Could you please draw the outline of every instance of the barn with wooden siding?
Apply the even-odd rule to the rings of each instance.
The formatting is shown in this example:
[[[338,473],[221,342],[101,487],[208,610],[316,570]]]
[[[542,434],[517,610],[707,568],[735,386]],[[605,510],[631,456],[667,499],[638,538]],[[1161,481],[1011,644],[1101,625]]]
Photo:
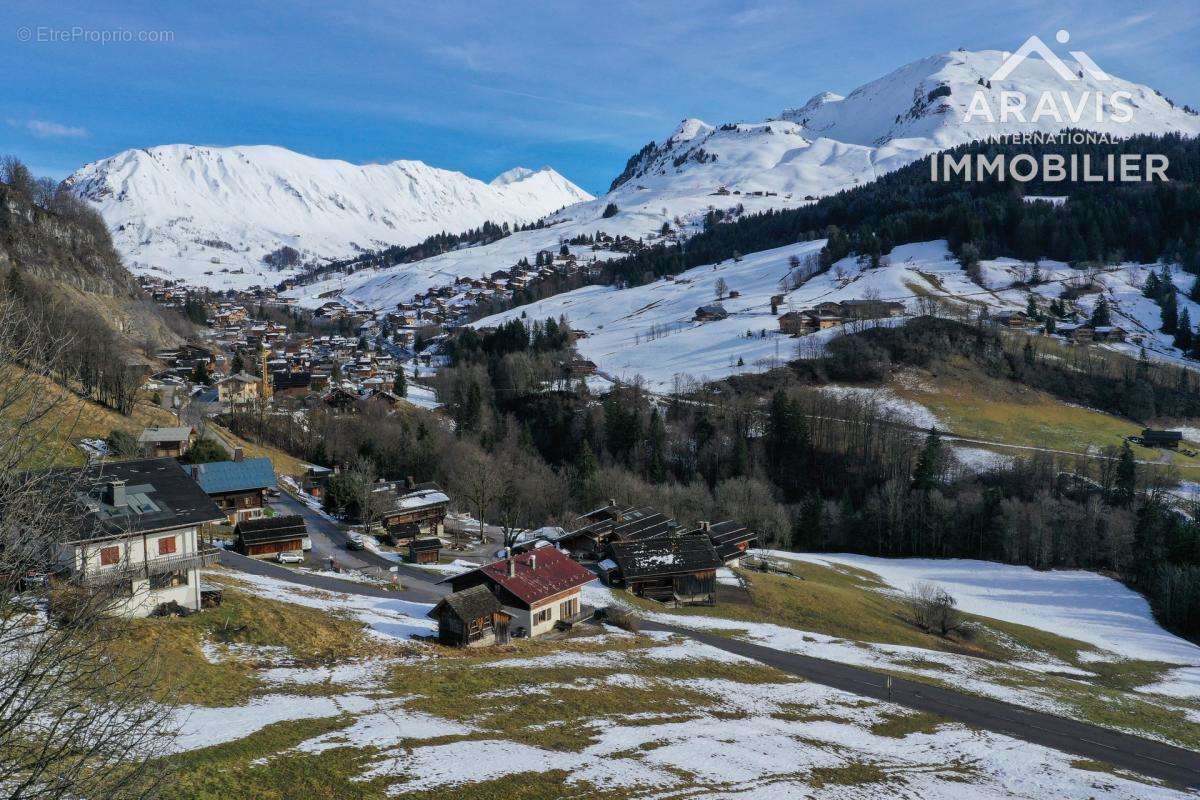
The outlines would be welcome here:
[[[611,548],[622,579],[627,589],[636,595],[672,605],[714,605],[716,601],[716,572],[723,564],[707,535],[700,531],[686,534],[625,542],[613,542]]]
[[[280,552],[303,551],[303,541],[307,534],[306,527],[303,517],[296,515],[288,515],[241,520],[235,528],[236,547],[237,551],[247,556],[260,557],[272,556]]]
[[[717,554],[725,564],[737,566],[745,552],[757,541],[757,535],[740,523],[731,520],[712,524],[705,522],[700,523],[700,531],[706,534],[710,540]]]
[[[414,538],[409,545],[409,560],[414,563],[421,564],[436,564],[439,560],[442,544],[440,539],[435,537]]]
[[[485,584],[480,584],[446,595],[426,616],[438,620],[438,641],[443,645],[461,647],[485,646],[494,643],[506,644],[508,640],[508,630],[511,617],[504,611],[500,602]]]

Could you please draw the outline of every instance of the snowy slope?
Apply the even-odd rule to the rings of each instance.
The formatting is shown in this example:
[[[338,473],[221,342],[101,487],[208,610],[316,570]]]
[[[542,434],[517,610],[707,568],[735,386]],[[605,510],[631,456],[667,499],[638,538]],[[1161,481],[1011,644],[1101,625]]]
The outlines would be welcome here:
[[[566,317],[574,328],[589,333],[576,344],[580,352],[613,379],[643,378],[652,388],[669,389],[677,376],[710,381],[740,373],[760,372],[782,361],[819,354],[825,342],[844,332],[840,326],[799,338],[779,334],[777,317],[770,314],[770,296],[782,293],[778,283],[790,270],[793,255],[803,262],[822,248],[824,239],[750,254],[741,260],[697,267],[671,279],[622,290],[601,286],[584,287],[480,320],[477,326],[493,326],[522,315],[531,320]],[[1025,309],[1030,290],[1010,287],[1020,277],[1021,261],[1005,258],[981,263],[985,286],[972,282],[949,251],[945,240],[896,246],[879,269],[864,269],[851,256],[786,294],[780,312],[809,309],[819,302],[871,298],[902,302],[915,314],[922,296],[934,296],[950,306],[975,313]],[[1159,308],[1141,295],[1139,287],[1150,265],[1125,264],[1095,276],[1109,301],[1114,323],[1138,338],[1152,356],[1169,360],[1181,359],[1166,335],[1159,333]],[[1034,289],[1043,308],[1070,282],[1083,280],[1087,274],[1058,262],[1040,262],[1044,282]],[[699,323],[690,321],[697,307],[713,302],[718,278],[741,296],[721,301],[729,316],[725,320]],[[1100,294],[1088,294],[1076,301],[1081,311],[1089,314]],[[1180,295],[1179,304],[1195,319],[1200,319],[1200,306]],[[1128,343],[1109,346],[1136,355],[1139,344]],[[1181,290],[1190,276],[1176,275]]]
[[[259,146],[223,148],[173,145],[124,152],[85,166],[67,179],[77,193],[95,204],[112,230],[115,245],[133,272],[181,279],[217,288],[276,283],[287,274],[264,266],[262,257],[284,245],[298,249],[305,258],[335,258],[396,244],[412,244],[441,231],[462,232],[486,222],[526,223],[591,196],[551,169],[509,169],[490,183],[414,161],[361,165],[309,157],[277,147]]]
[[[519,234],[484,247],[442,255],[427,261],[331,280],[295,293],[303,301],[335,288],[342,288],[346,299],[381,309],[458,276],[475,276],[508,266],[579,234],[597,231],[652,239],[664,222],[694,233],[708,209],[741,206],[748,212],[799,206],[820,197],[863,184],[933,152],[987,136],[1037,131],[1050,132],[1074,126],[1119,135],[1174,132],[1200,135],[1200,117],[1175,107],[1152,89],[1115,78],[1102,82],[1089,75],[1068,84],[1040,59],[1029,59],[1003,81],[987,82],[1004,58],[999,51],[955,51],[918,60],[843,96],[827,92],[763,122],[714,125],[687,118],[662,142],[652,143],[633,157],[606,196],[572,206],[550,216],[553,227]],[[1047,91],[1056,99],[1061,123],[1042,113],[1036,122],[998,121],[1001,91],[1023,91],[1033,104]],[[1092,102],[1100,91],[1106,99],[1118,90],[1131,94],[1132,118],[1127,124],[1114,122],[1111,108],[1097,122]],[[988,123],[981,113],[965,120],[978,92],[997,121]],[[1073,121],[1062,98],[1062,92],[1081,115]],[[619,208],[615,217],[602,218],[610,202]]]

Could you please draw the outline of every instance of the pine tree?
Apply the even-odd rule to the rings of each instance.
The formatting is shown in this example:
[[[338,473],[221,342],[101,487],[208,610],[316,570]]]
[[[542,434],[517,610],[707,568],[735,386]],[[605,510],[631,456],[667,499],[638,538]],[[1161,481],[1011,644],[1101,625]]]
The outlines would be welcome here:
[[[931,428],[917,460],[912,479],[912,489],[916,491],[927,491],[937,488],[941,478],[943,461],[943,447],[936,428]]]
[[[1090,319],[1091,326],[1096,327],[1103,327],[1111,324],[1111,314],[1107,300],[1102,294],[1097,301]]]
[[[1161,305],[1161,315],[1162,323],[1161,330],[1165,333],[1174,335],[1178,328],[1178,309],[1175,289],[1170,286],[1164,288]]]
[[[240,352],[235,354],[231,362],[230,370],[234,374],[242,373],[245,369],[244,360]]]
[[[798,403],[781,390],[777,390],[772,397],[768,418],[766,445],[769,476],[789,500],[796,500],[804,483],[805,464],[808,456],[809,444],[807,425]]]
[[[407,397],[407,387],[406,376],[402,366],[397,369],[393,384],[393,393],[400,397]]]
[[[1112,494],[1112,503],[1121,506],[1127,506],[1132,503],[1136,495],[1136,462],[1128,442],[1124,442],[1118,461],[1115,484]]]
[[[1175,346],[1185,353],[1190,352],[1193,342],[1192,340],[1193,332],[1188,309],[1184,307],[1179,316],[1174,341]]]
[[[658,409],[654,408],[651,413],[648,433],[646,442],[647,450],[645,469],[645,478],[655,484],[666,482],[667,477],[666,455],[667,437],[665,426]]]

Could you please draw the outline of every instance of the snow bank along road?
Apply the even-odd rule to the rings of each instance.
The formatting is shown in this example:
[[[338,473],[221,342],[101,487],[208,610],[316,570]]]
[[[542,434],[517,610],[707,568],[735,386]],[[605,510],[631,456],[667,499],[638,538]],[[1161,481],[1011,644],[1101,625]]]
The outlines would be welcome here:
[[[1042,712],[1031,711],[1009,704],[910,680],[887,676],[864,668],[788,652],[691,629],[644,621],[642,628],[678,634],[731,653],[747,657],[780,670],[826,686],[931,713],[1028,742],[1107,763],[1182,786],[1200,789],[1200,753]],[[374,597],[394,597],[398,594],[384,589],[318,576],[305,575],[226,551],[220,561],[227,567],[277,578],[330,591]]]
[[[642,622],[643,629],[669,632],[690,637],[703,643],[830,687],[932,713],[1021,740],[1104,762],[1182,786],[1200,789],[1200,753],[1045,713],[1027,710],[1008,703],[971,696],[952,690],[900,678],[886,676],[867,669],[774,649],[714,634],[652,622]]]

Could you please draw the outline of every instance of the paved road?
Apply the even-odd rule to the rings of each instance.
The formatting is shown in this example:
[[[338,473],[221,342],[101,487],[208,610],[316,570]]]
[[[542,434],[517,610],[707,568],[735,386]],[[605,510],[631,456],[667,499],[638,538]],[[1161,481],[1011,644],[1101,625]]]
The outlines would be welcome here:
[[[392,590],[379,586],[297,571],[273,562],[252,558],[230,551],[222,551],[219,560],[222,565],[242,572],[269,577],[321,590],[376,598],[399,599],[424,603],[436,603],[445,592],[445,587],[438,587],[434,590],[424,586],[413,586],[406,581],[402,590]]]
[[[1200,788],[1200,753],[1068,719],[901,678],[892,678],[891,690],[886,686],[887,676],[859,667],[782,651],[714,634],[643,621],[642,628],[681,634],[728,652],[738,654],[812,681],[859,695],[887,701],[918,710],[935,713],[975,727],[992,731],[1025,741],[1103,762],[1183,786]]]
[[[271,505],[281,514],[297,514],[303,516],[314,548],[308,558],[309,566],[317,568],[328,568],[328,557],[334,558],[340,566],[383,577],[394,567],[403,587],[403,591],[391,595],[417,600],[416,592],[430,599],[418,600],[422,602],[434,602],[448,592],[445,586],[439,586],[435,583],[442,578],[435,573],[406,564],[398,563],[369,550],[350,550],[346,547],[350,536],[336,523],[323,516],[285,492],[281,492],[279,497],[272,499]]]

